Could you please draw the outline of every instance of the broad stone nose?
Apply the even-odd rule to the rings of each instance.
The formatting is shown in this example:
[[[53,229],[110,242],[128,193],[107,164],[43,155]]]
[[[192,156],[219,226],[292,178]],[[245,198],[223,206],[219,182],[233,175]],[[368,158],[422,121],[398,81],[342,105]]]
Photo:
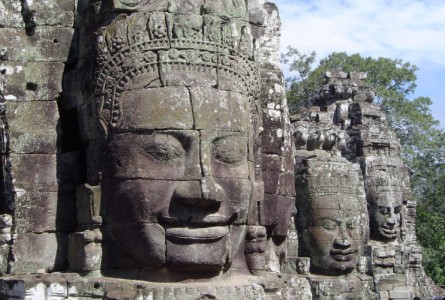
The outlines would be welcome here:
[[[397,221],[396,222],[396,217],[394,213],[391,213],[387,220],[386,221],[387,225],[393,227],[396,225]]]
[[[338,248],[345,249],[350,247],[351,245],[351,238],[345,224],[341,224],[339,227],[339,233],[336,238],[334,242],[335,246]]]
[[[211,206],[217,204],[219,204],[227,198],[223,189],[219,184],[215,182],[214,178],[210,177],[204,177],[200,180],[188,181],[178,181],[176,184],[175,190],[173,195],[173,199],[183,204],[194,206],[205,207]]]
[[[335,244],[336,248],[345,249],[349,248],[351,245],[350,239],[345,237],[337,237],[335,240]]]
[[[174,199],[182,204],[195,205],[201,201],[201,193],[200,182],[197,180],[193,181],[180,181],[176,182],[175,191],[174,189],[173,198]]]
[[[219,204],[225,200],[226,196],[224,189],[216,182],[214,178],[210,176],[206,176],[201,179],[200,183],[201,187],[202,197],[201,205],[204,206],[208,206],[212,205]]]

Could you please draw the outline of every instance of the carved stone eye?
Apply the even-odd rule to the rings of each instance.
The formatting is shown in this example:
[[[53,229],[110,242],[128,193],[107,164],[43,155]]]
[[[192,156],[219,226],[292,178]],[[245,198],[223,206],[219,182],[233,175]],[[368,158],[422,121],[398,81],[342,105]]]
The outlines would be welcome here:
[[[319,225],[323,228],[327,230],[333,230],[337,229],[338,225],[334,220],[328,219],[322,219]]]
[[[382,215],[386,215],[389,214],[390,211],[388,207],[381,207],[380,205],[379,210],[379,211]]]
[[[230,164],[234,164],[242,161],[246,156],[246,142],[244,138],[237,136],[230,136],[224,137],[218,139],[213,142],[213,156],[218,160],[222,162]]]
[[[144,152],[154,159],[161,162],[170,162],[176,159],[184,156],[184,150],[181,143],[177,139],[172,136],[168,135],[154,135],[143,147]]]
[[[402,205],[398,205],[400,206],[396,206],[394,209],[394,213],[399,214],[400,213],[402,209]]]

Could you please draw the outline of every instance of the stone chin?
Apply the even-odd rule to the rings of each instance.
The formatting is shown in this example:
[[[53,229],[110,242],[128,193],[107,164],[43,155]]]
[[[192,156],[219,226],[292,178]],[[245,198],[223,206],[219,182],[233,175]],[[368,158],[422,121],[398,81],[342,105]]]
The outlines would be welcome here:
[[[212,227],[201,228],[183,227],[172,227],[166,229],[166,263],[167,267],[173,266],[180,272],[182,271],[176,267],[182,267],[184,271],[196,270],[205,271],[215,271],[222,270],[231,260],[229,256],[230,234],[228,226],[216,226]]]
[[[147,224],[115,224],[107,226],[108,232],[116,244],[122,252],[133,260],[133,267],[136,268],[150,270],[159,270],[165,267],[172,268],[175,272],[190,271],[221,271],[226,265],[230,264],[231,260],[229,248],[231,243],[229,226],[216,226],[203,228],[181,227],[169,227],[165,228],[159,224],[155,223]],[[119,262],[114,262],[118,264],[114,267],[119,267]]]
[[[358,251],[350,251],[342,253],[330,253],[328,257],[316,257],[311,259],[311,264],[310,268],[312,273],[322,274],[329,275],[340,275],[347,274],[354,270],[356,266],[358,257]]]

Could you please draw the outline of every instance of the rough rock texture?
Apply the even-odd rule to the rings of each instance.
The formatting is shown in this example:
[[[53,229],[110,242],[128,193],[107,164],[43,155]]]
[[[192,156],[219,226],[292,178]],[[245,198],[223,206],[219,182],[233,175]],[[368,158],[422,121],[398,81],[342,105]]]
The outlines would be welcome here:
[[[1,273],[15,273],[62,270],[67,267],[67,233],[75,228],[74,196],[72,192],[77,184],[78,155],[63,147],[61,141],[60,116],[57,103],[62,91],[62,79],[74,32],[75,0],[53,1],[23,1],[0,1],[0,88],[2,145],[1,156],[2,173],[1,180],[1,212],[11,216],[13,224],[11,239],[2,241],[3,263]],[[67,168],[71,170],[69,176],[63,177],[60,171]]]
[[[408,174],[399,158],[400,145],[395,134],[388,130],[384,115],[372,101],[375,93],[361,82],[365,74],[329,72],[326,84],[314,95],[314,106],[289,120],[280,61],[280,21],[277,6],[264,0],[0,0],[0,256],[0,299],[402,299],[441,293],[423,272],[420,249],[415,240],[415,203],[410,191]]]
[[[357,265],[357,272],[372,276],[376,291],[381,299],[409,299],[415,296],[428,297],[440,292],[426,275],[421,264],[421,248],[417,245],[415,235],[415,201],[411,193],[408,172],[400,157],[400,143],[394,132],[389,129],[385,116],[378,106],[372,103],[374,96],[373,90],[361,82],[367,75],[363,73],[326,72],[326,84],[312,96],[313,106],[292,117],[292,124],[296,149],[296,174],[302,173],[303,177],[297,176],[296,184],[297,190],[303,188],[305,183],[320,189],[327,182],[342,182],[335,178],[339,176],[345,180],[347,185],[353,184],[366,192],[366,200],[361,201],[367,204],[370,239],[366,243]],[[310,161],[329,161],[338,159],[349,160],[351,165],[348,170],[360,169],[361,181],[347,179],[342,173],[342,168],[334,167],[324,172],[322,167],[307,167]],[[297,225],[306,216],[298,218],[300,214],[305,215],[298,207],[302,200],[297,202]],[[316,177],[322,184],[312,184],[312,177]],[[300,245],[300,251],[304,251],[306,245]],[[321,270],[325,273],[330,270]]]

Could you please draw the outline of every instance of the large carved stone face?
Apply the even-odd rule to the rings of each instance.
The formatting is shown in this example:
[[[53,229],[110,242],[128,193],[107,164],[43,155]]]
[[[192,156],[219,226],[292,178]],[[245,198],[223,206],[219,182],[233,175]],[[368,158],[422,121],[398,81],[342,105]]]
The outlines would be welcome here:
[[[158,269],[165,266],[176,271],[183,269],[220,270],[229,264],[241,245],[246,223],[253,184],[249,170],[250,138],[248,128],[248,103],[245,97],[238,93],[219,91],[211,87],[191,88],[178,87],[172,88],[167,87],[124,92],[122,101],[123,119],[121,128],[110,135],[106,155],[102,186],[105,212],[105,225],[120,251],[132,259],[137,267],[149,269]]]
[[[387,241],[395,240],[399,236],[401,225],[401,211],[403,207],[402,198],[402,192],[381,192],[374,195],[374,200],[369,209],[371,233],[373,239]]]
[[[311,271],[316,273],[331,274],[340,274],[347,273],[354,269],[356,265],[361,241],[358,219],[359,215],[359,210],[356,204],[356,199],[348,199],[348,196],[333,195],[329,196],[321,196],[313,200],[312,212],[312,216],[307,216],[311,221],[308,229],[304,230],[303,235],[303,241],[306,254],[311,260]]]

